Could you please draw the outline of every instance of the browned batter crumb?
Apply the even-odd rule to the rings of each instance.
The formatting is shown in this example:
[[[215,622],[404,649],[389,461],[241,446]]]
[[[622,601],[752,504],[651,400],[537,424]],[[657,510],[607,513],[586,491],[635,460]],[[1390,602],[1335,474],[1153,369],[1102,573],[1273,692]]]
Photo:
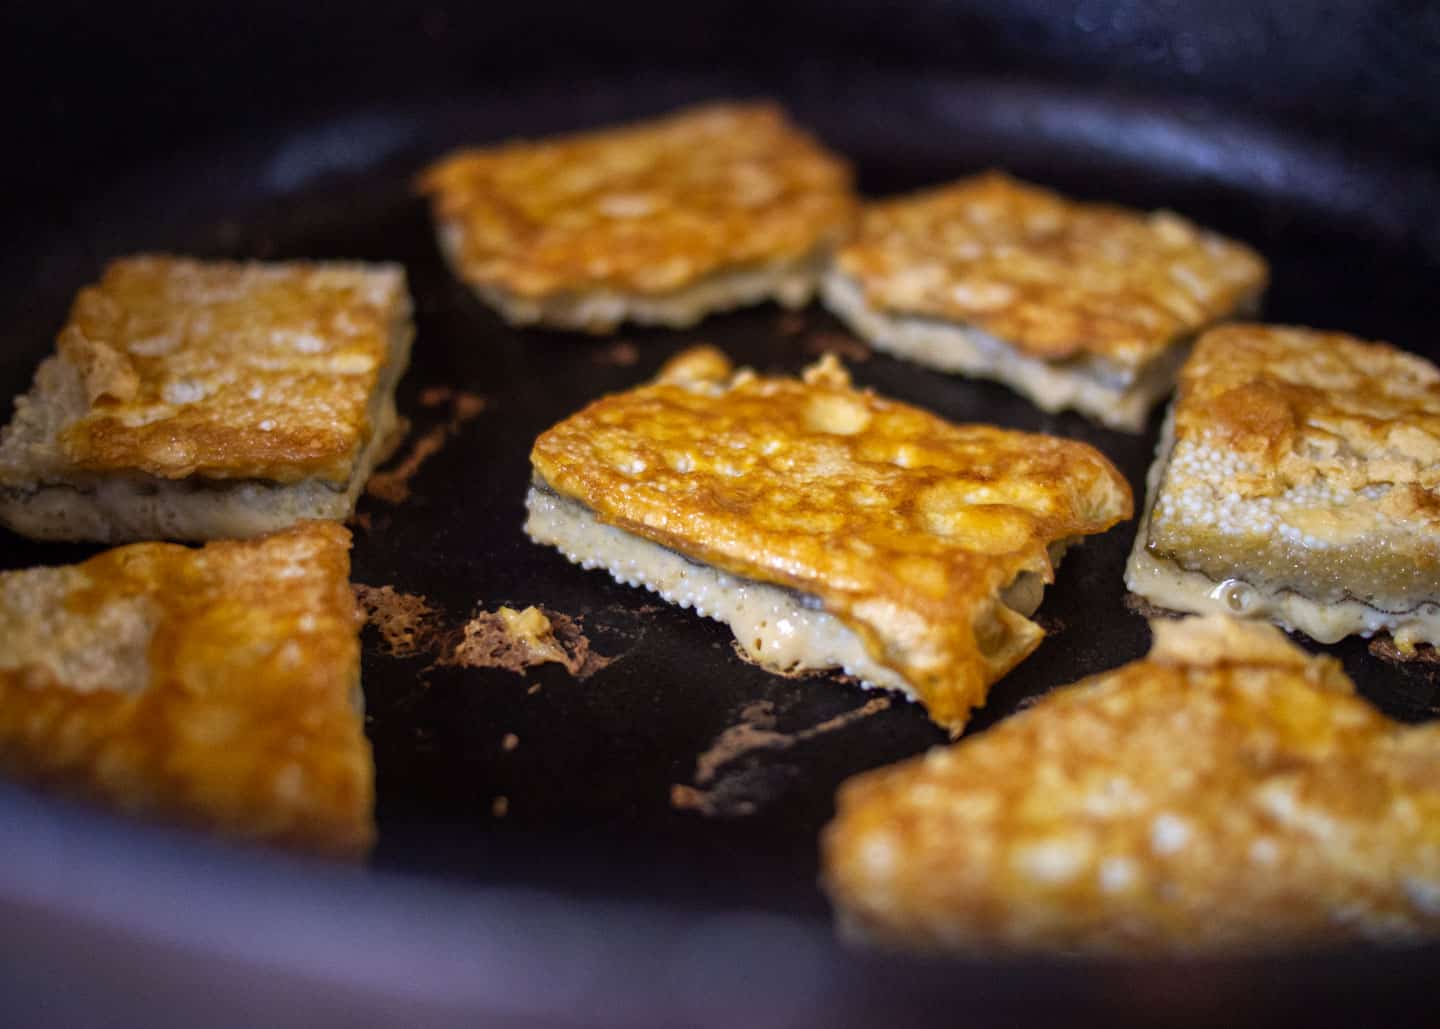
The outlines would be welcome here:
[[[449,438],[456,434],[462,426],[483,411],[486,403],[485,398],[472,393],[454,390],[447,386],[432,386],[422,390],[420,401],[423,406],[432,407],[448,402],[451,406],[451,416],[447,424],[433,427],[413,442],[407,454],[395,468],[374,473],[366,483],[366,493],[393,504],[399,504],[408,499],[411,493],[410,482],[427,460],[442,449]]]
[[[508,796],[503,795],[499,795],[492,800],[491,811],[494,818],[504,818],[508,814],[509,806]]]
[[[451,426],[452,432],[462,425],[480,414],[486,406],[486,401],[484,397],[473,393],[461,391],[454,395],[452,406],[452,419]]]
[[[796,741],[793,736],[775,731],[775,706],[772,701],[762,700],[747,704],[741,709],[739,722],[725,729],[697,759],[694,778],[696,783],[704,785],[714,780],[717,770],[744,755],[758,749],[786,749]]]
[[[1368,649],[1371,655],[1391,663],[1405,665],[1440,665],[1440,650],[1429,644],[1419,644],[1408,654],[1398,648],[1390,635],[1386,633],[1377,635],[1369,641]]]
[[[847,334],[834,332],[816,332],[807,337],[802,346],[806,353],[818,357],[831,352],[849,363],[863,363],[869,360],[873,355],[871,348],[858,338]]]
[[[512,752],[519,746],[519,737],[514,733],[506,733],[502,738],[501,745],[502,750],[506,752]]]
[[[576,678],[586,678],[608,665],[614,658],[594,653],[577,620],[567,615],[531,606],[519,612],[504,606],[495,612],[481,611],[463,626],[460,639],[439,662],[443,665],[473,668],[500,668],[519,673],[538,664],[559,663]]]
[[[751,814],[757,807],[752,799],[734,802],[726,780],[717,781],[719,771],[745,755],[760,750],[785,750],[798,743],[839,729],[890,707],[892,698],[878,695],[857,708],[825,720],[811,727],[788,733],[776,731],[776,706],[769,700],[754,701],[741,708],[738,722],[722,731],[707,749],[696,758],[694,786],[678,784],[671,787],[671,804],[678,809],[695,810],[707,815]]]
[[[801,313],[788,311],[781,314],[776,320],[774,330],[778,334],[784,336],[792,336],[797,335],[804,330],[806,323],[805,317]]]
[[[639,349],[633,342],[626,340],[618,340],[594,351],[592,359],[599,364],[621,367],[630,367],[637,363],[639,356]]]
[[[1044,631],[1047,637],[1052,637],[1064,631],[1067,625],[1060,619],[1050,615],[1036,614],[1031,617]]]
[[[1127,592],[1124,602],[1126,609],[1132,613],[1148,619],[1163,618],[1171,620],[1186,617],[1183,613],[1157,606],[1138,594]]]
[[[428,459],[442,448],[448,437],[448,429],[443,426],[436,426],[414,442],[403,460],[393,469],[373,474],[366,484],[366,493],[393,504],[403,503],[410,495],[410,481]]]
[[[586,678],[618,659],[594,652],[578,618],[534,606],[519,611],[503,606],[496,611],[481,611],[459,628],[446,624],[443,613],[421,595],[402,592],[389,585],[373,586],[357,583],[351,586],[363,620],[380,632],[383,652],[392,657],[409,657],[428,652],[436,657],[439,666],[475,668],[501,668],[518,673],[536,665],[557,662],[577,678]],[[518,737],[508,732],[501,743],[506,751],[518,746]],[[542,685],[535,681],[527,687],[527,695],[538,693]]]
[[[592,652],[589,638],[583,633],[580,621],[568,615],[546,610],[557,639],[571,659],[565,665],[575,678],[587,678],[612,663],[617,658]]]
[[[692,787],[681,784],[672,784],[670,791],[670,805],[678,810],[704,810],[706,806],[706,794]]]
[[[887,709],[892,705],[891,696],[878,696],[869,700],[860,707],[833,717],[814,726],[796,733],[796,740],[806,740],[844,727],[854,722]]]
[[[707,817],[743,817],[754,813],[758,806],[753,799],[731,796],[736,790],[727,789],[727,783],[721,783],[711,790],[701,790],[681,784],[672,784],[670,796],[671,806],[677,810],[688,810],[695,811]]]
[[[424,651],[445,634],[439,620],[441,612],[430,604],[424,596],[400,592],[389,585],[376,587],[354,582],[352,589],[367,624],[378,628],[386,654],[396,657],[409,657]]]

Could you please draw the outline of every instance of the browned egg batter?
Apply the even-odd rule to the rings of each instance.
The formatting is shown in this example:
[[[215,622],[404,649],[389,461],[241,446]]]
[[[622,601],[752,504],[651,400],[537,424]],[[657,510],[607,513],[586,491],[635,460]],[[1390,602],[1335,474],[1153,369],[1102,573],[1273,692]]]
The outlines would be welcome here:
[[[1351,633],[1391,632],[1402,651],[1440,640],[1440,371],[1428,361],[1386,345],[1336,334],[1260,325],[1236,325],[1204,335],[1182,373],[1171,424],[1152,475],[1150,510],[1126,576],[1131,589],[1165,608],[1220,611],[1278,621],[1329,643]]]
[[[1044,633],[1015,608],[1033,612],[1043,584],[1053,580],[1051,545],[1103,530],[1131,514],[1126,482],[1101,454],[1084,444],[979,425],[954,426],[926,412],[855,389],[834,357],[824,359],[798,379],[761,377],[744,370],[734,374],[723,354],[709,348],[685,353],[655,383],[601,400],[539,436],[531,455],[537,484],[530,494],[528,532],[582,562],[603,564],[615,574],[734,619],[751,600],[757,614],[783,602],[775,617],[786,622],[828,620],[815,631],[834,647],[821,662],[803,652],[790,654],[791,663],[843,665],[854,654],[860,677],[912,693],[939,724],[958,732],[993,682],[1033,649]],[[751,632],[736,628],[741,645],[751,644]]]
[[[857,283],[870,305],[884,311],[956,321],[974,326],[1028,355],[1054,361],[1084,355],[1103,357],[1118,368],[1143,366],[1176,341],[1228,315],[1266,284],[1266,263],[1246,246],[1202,230],[1169,211],[1150,214],[1107,205],[1083,204],[994,172],[908,196],[876,202],[865,208],[858,233],[837,255],[837,268]]]
[[[112,261],[99,283],[80,291],[57,342],[57,353],[44,361],[0,437],[0,522],[31,538],[103,541],[239,538],[278,530],[305,518],[345,518],[396,425],[394,390],[407,364],[413,331],[404,273],[398,266],[336,263],[238,264],[156,256]]]
[[[355,265],[245,265],[143,256],[110,263],[101,282],[80,292],[58,341],[59,359],[79,369],[88,409],[69,421],[58,437],[64,464],[89,470],[138,471],[170,479],[197,474],[221,478],[255,477],[287,482],[316,475],[341,483],[347,479],[357,451],[370,436],[369,406],[390,350],[395,320],[409,316],[403,272],[393,267],[371,270]]]
[[[632,125],[546,140],[459,151],[430,168],[421,179],[460,275],[473,284],[497,287],[513,295],[533,298],[603,288],[634,294],[671,294],[721,271],[800,259],[847,229],[854,210],[848,166],[790,123],[779,108],[768,104],[715,104]]]
[[[359,709],[359,626],[349,584],[349,534],[334,522],[312,522],[254,541],[212,543],[199,550],[156,542],[113,549],[79,565],[0,573],[0,767],[8,776],[76,794],[124,812],[190,824],[232,836],[340,855],[361,856],[373,841],[373,768]]]
[[[1156,641],[1148,657],[1055,692],[976,738],[846,782],[838,796],[838,814],[822,837],[824,880],[846,931],[871,942],[929,950],[1058,950],[1144,954],[1275,950],[1356,939],[1401,940],[1440,931],[1440,727],[1394,724],[1357,696],[1337,660],[1307,655],[1270,626],[1214,617],[1152,623]]]

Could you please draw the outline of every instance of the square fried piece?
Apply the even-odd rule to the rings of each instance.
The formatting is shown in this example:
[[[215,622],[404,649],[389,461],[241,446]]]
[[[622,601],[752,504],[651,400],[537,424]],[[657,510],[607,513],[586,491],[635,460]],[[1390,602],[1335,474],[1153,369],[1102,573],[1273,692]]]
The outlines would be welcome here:
[[[923,703],[933,721],[957,734],[995,681],[1036,648],[1044,633],[1030,619],[1065,545],[1131,516],[1131,495],[1124,480],[1104,456],[1086,444],[981,425],[952,425],[924,411],[853,388],[844,369],[829,355],[798,379],[735,372],[714,348],[700,348],[677,357],[655,383],[600,400],[541,435],[532,450],[533,481],[526,532],[588,567],[604,567],[621,582],[644,585],[668,600],[730,624],[742,652],[765,667],[784,673],[837,667],[867,683],[902,691]]]
[[[685,328],[713,311],[774,299],[793,308],[810,300],[826,253],[849,227],[854,210],[848,166],[790,123],[778,107],[768,104],[713,104],[626,126],[550,139],[458,151],[428,169],[419,184],[431,198],[441,246],[457,275],[510,322],[607,333],[624,320]]]
[[[408,361],[412,330],[404,271],[397,266],[336,263],[239,264],[145,255],[111,262],[100,282],[79,292],[52,356],[41,363],[29,393],[17,399],[14,417],[0,436],[0,522],[32,538],[103,540],[244,538],[283,527],[303,518],[346,518],[396,423],[393,391]]]
[[[824,882],[845,932],[858,939],[901,948],[960,951],[1055,950],[1138,954],[1255,951],[1327,944],[1356,938],[1403,939],[1440,932],[1440,726],[1408,727],[1391,722],[1358,697],[1335,659],[1306,655],[1270,626],[1209,616],[1151,623],[1156,640],[1148,657],[1058,691],[981,735],[904,763],[858,776],[841,786],[836,817],[822,835]]]
[[[1389,631],[1401,653],[1413,653],[1417,643],[1440,643],[1440,368],[1391,346],[1331,333],[1263,325],[1234,325],[1205,334],[1180,374],[1180,387],[1150,475],[1148,509],[1127,568],[1127,586],[1156,606],[1182,611],[1215,611],[1270,620],[1328,643],[1349,635]]]
[[[77,565],[0,573],[0,769],[8,776],[90,800],[120,812],[212,830],[223,835],[341,856],[361,856],[372,842],[373,768],[360,714],[358,621],[349,583],[348,532],[335,522],[307,522],[265,538],[212,543],[199,550],[158,542],[121,547]]]
[[[1001,381],[1049,412],[1072,408],[1115,429],[1142,432],[1148,412],[1170,390],[1175,372],[1196,333],[1214,323],[1256,308],[1268,276],[1266,263],[1248,247],[1205,231],[1171,212],[1144,213],[1113,206],[1080,203],[993,172],[920,193],[870,204],[863,212],[858,232],[839,252],[821,287],[826,305],[876,347],[935,369]]]

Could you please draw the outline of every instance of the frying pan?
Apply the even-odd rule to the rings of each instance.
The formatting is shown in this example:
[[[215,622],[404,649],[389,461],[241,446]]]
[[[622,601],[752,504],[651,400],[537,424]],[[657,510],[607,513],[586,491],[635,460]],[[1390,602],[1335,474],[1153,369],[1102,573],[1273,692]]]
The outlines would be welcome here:
[[[1387,339],[1439,359],[1430,322],[1440,261],[1440,181],[1429,158],[1440,122],[1435,13],[1412,5],[1222,4],[1191,8],[1036,3],[909,3],[887,8],[702,3],[683,12],[546,3],[494,12],[371,4],[340,19],[322,6],[220,5],[204,16],[178,3],[97,15],[64,2],[8,10],[9,72],[27,78],[8,171],[0,395],[23,391],[77,290],[119,253],[161,249],[214,257],[384,259],[405,263],[418,309],[415,357],[398,398],[416,437],[438,429],[447,442],[415,475],[401,504],[366,496],[355,526],[354,580],[423,596],[451,630],[480,610],[535,604],[572,617],[607,666],[581,679],[554,665],[528,670],[436,667],[433,652],[395,657],[372,628],[363,636],[367,726],[376,754],[380,843],[368,868],[336,868],[126,823],[0,784],[0,1020],[8,1024],[390,1024],[607,1025],[1144,1024],[1425,1022],[1440,948],[1342,950],[1240,961],[927,960],[846,951],[833,941],[816,878],[816,838],[843,778],[943,742],[918,707],[902,704],[846,722],[872,695],[834,677],[778,679],[739,660],[724,628],[570,564],[520,533],[529,444],[538,432],[600,394],[639,383],[680,347],[703,339],[762,370],[792,370],[836,348],[861,383],[944,415],[1085,439],[1111,456],[1139,493],[1155,439],[1107,432],[1071,415],[1046,415],[998,386],[949,378],[866,353],[818,308],[789,319],[772,306],[715,317],[688,332],[622,331],[627,346],[505,326],[447,273],[410,180],[423,164],[453,145],[602,124],[713,97],[773,96],[856,165],[863,192],[885,194],[996,165],[1083,197],[1173,208],[1260,247],[1275,268],[1266,317]],[[1072,551],[1040,610],[1051,636],[995,690],[970,731],[979,732],[1046,690],[1144,654],[1145,622],[1126,611],[1121,576],[1133,522]],[[1352,640],[1333,648],[1368,698],[1398,719],[1435,717],[1440,686],[1428,668],[1389,666]],[[737,755],[704,783],[696,759],[761,701],[787,744]],[[96,550],[0,536],[0,568],[71,562]],[[482,413],[446,431],[453,413],[436,386],[483,396]],[[706,788],[707,812],[674,803],[674,785]]]

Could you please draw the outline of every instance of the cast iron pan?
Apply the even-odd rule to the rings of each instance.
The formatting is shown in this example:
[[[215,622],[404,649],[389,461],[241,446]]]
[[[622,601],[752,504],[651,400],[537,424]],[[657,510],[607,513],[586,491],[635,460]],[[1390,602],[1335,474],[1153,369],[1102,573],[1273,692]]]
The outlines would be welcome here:
[[[1049,416],[1000,387],[947,377],[868,353],[817,307],[791,317],[770,306],[716,317],[687,332],[633,330],[608,341],[507,328],[448,274],[410,180],[427,161],[454,145],[603,124],[705,98],[751,94],[745,79],[679,75],[589,83],[580,96],[562,87],[338,112],[314,122],[275,125],[99,186],[62,232],[25,240],[4,265],[0,309],[10,344],[0,359],[0,395],[22,392],[77,290],[112,256],[151,249],[229,258],[352,258],[404,262],[417,305],[414,362],[399,391],[413,440],[452,419],[441,387],[483,396],[484,411],[449,432],[397,504],[366,496],[354,528],[353,580],[424,597],[451,631],[482,609],[535,604],[571,617],[608,666],[582,679],[553,664],[525,672],[437,666],[434,650],[398,658],[367,628],[362,672],[377,767],[379,844],[368,870],[334,869],[117,822],[7,787],[0,791],[0,908],[5,926],[0,1012],[139,1025],[203,1017],[211,1024],[436,1020],[461,1013],[519,1024],[768,1025],[930,1021],[1013,1025],[1017,1020],[1251,1022],[1298,1013],[1317,1023],[1414,1016],[1440,966],[1440,949],[1348,951],[1243,962],[934,962],[848,953],[834,945],[817,879],[816,838],[843,778],[943,742],[920,708],[904,703],[827,729],[873,696],[835,677],[779,679],[739,660],[724,629],[530,543],[519,529],[532,438],[594,397],[641,382],[679,348],[703,340],[764,371],[794,371],[826,350],[838,350],[860,383],[958,421],[982,421],[1087,440],[1115,460],[1139,496],[1156,437],[1110,433],[1072,415]],[[997,165],[1080,196],[1175,209],[1258,246],[1274,264],[1267,317],[1387,339],[1432,357],[1440,186],[1429,167],[1335,148],[1204,107],[1003,81],[875,74],[859,85],[841,76],[811,76],[782,95],[796,117],[856,163],[863,192],[882,195]],[[1048,689],[1141,656],[1149,644],[1145,622],[1125,609],[1121,574],[1133,522],[1071,551],[1039,613],[1051,636],[995,690],[970,729],[977,733]],[[1434,717],[1440,692],[1428,670],[1387,665],[1354,640],[1331,649],[1376,705],[1405,721]],[[738,755],[707,782],[697,778],[697,757],[760,701],[787,743]],[[96,550],[0,536],[0,568],[71,562]],[[674,802],[675,785],[702,788],[705,810]]]

